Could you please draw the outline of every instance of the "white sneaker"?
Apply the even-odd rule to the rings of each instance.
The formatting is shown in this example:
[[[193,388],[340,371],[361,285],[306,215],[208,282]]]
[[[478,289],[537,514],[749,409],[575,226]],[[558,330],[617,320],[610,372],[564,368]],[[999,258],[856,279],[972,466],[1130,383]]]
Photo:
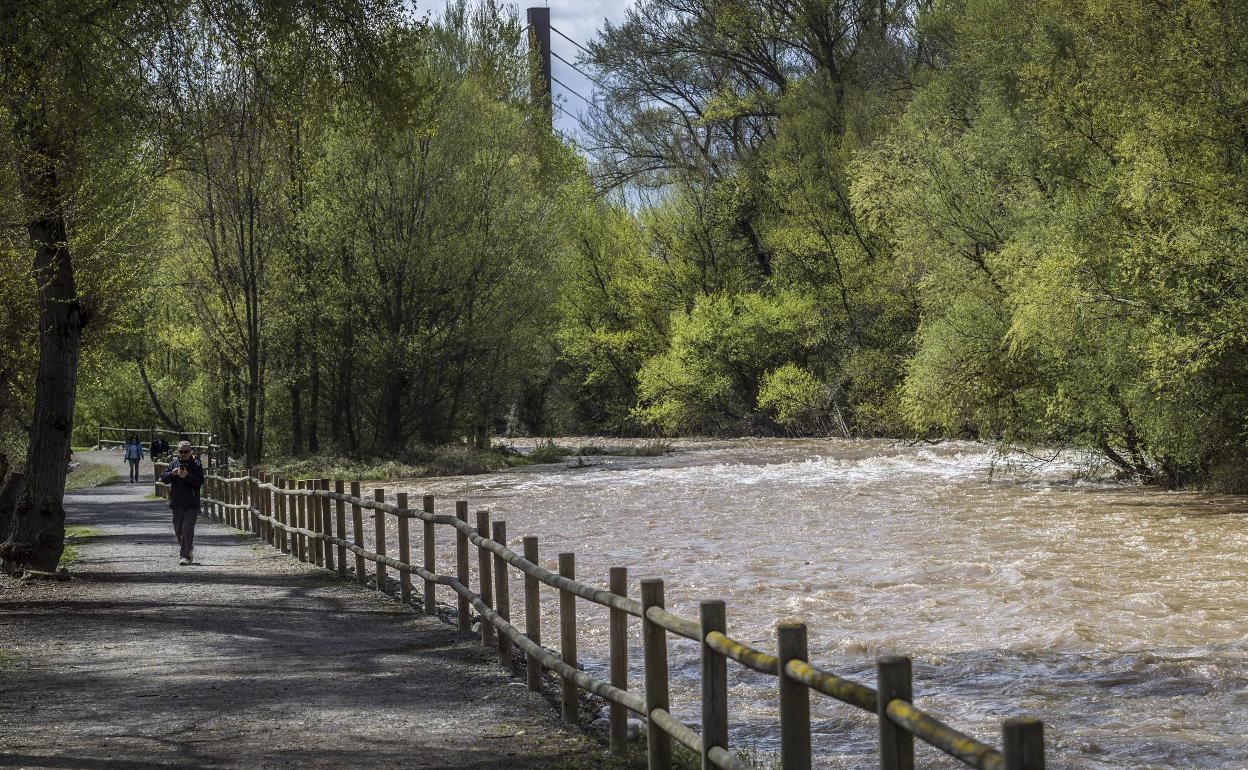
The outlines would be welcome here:
[[[193,550],[186,558],[186,559],[188,563],[189,564],[193,563]]]
[[[190,564],[190,560],[186,557],[182,557],[179,561],[179,566],[186,566]]]

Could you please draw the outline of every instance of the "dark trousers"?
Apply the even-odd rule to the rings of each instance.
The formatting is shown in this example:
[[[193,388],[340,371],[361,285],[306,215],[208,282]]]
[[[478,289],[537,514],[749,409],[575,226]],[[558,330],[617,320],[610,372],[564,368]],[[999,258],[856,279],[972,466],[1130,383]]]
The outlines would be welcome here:
[[[193,547],[196,523],[199,512],[198,508],[173,508],[172,513],[174,530],[180,547],[180,558],[190,558]]]
[[[136,483],[139,479],[139,470],[140,460],[135,459],[128,460],[129,465],[130,481]]]

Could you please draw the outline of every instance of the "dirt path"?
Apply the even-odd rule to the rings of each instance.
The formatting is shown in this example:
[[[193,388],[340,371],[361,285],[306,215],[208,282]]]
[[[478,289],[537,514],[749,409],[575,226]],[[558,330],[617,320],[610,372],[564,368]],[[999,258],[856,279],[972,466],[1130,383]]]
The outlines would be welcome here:
[[[106,487],[66,497],[70,524],[92,528],[70,583],[0,581],[0,767],[63,768],[277,767],[306,768],[569,768],[606,766],[606,754],[595,740],[561,729],[549,704],[502,671],[475,642],[439,621],[425,617],[235,535],[201,517],[194,550],[201,565],[179,568],[167,507],[145,499],[151,485]]]

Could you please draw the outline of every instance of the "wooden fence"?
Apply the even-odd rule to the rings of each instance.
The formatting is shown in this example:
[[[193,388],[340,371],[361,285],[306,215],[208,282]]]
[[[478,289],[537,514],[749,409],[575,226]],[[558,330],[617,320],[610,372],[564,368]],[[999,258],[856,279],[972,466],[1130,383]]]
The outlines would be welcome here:
[[[150,450],[151,441],[158,432],[167,437],[174,448],[180,440],[189,440],[197,450],[205,451],[213,446],[215,435],[208,432],[179,432],[171,429],[159,428],[124,428],[99,425],[97,429],[97,448],[104,448],[110,446],[123,446],[133,437],[139,437],[145,450]]]
[[[208,476],[201,494],[202,512],[220,522],[251,533],[281,551],[348,577],[348,552],[354,556],[354,579],[366,584],[366,562],[374,562],[377,590],[385,592],[388,568],[396,571],[404,604],[413,600],[413,575],[423,580],[421,609],[434,615],[436,586],[446,586],[457,595],[459,629],[471,632],[471,608],[481,616],[480,643],[497,649],[501,664],[511,670],[514,644],[526,657],[528,688],[539,690],[544,668],[560,676],[563,721],[574,725],[578,715],[578,688],[595,693],[610,702],[610,751],[624,754],[629,710],[646,718],[648,767],[653,770],[671,768],[673,739],[701,755],[703,769],[743,770],[752,767],[728,747],[727,660],[779,679],[780,762],[784,770],[805,770],[812,766],[810,693],[826,696],[877,715],[880,770],[913,770],[915,737],[979,770],[1045,770],[1043,726],[1039,719],[1017,718],[1003,722],[1000,749],[959,732],[912,704],[911,659],[891,656],[878,659],[876,688],[839,677],[807,660],[807,629],[803,623],[781,623],[776,630],[777,654],[756,649],[727,636],[724,601],[701,601],[698,622],[678,616],[664,609],[664,582],[655,578],[640,580],[640,600],[627,596],[627,569],[612,567],[607,591],[576,580],[574,553],[559,553],[557,574],[539,566],[537,537],[523,537],[523,555],[508,549],[505,521],[490,521],[489,511],[476,511],[475,526],[468,520],[468,501],[455,501],[456,515],[434,514],[434,497],[425,496],[419,509],[408,508],[408,495],[400,492],[394,504],[385,502],[385,490],[375,489],[371,499],[361,495],[361,482],[313,480],[292,481],[253,474],[239,477]],[[699,643],[701,655],[701,733],[669,712],[668,632]],[[609,607],[610,681],[588,675],[577,667],[577,598]],[[559,654],[541,645],[540,584],[559,590]],[[628,618],[640,618],[644,663],[644,691],[627,688]],[[454,529],[456,559],[454,575],[439,574],[435,562],[435,539],[438,526]],[[525,632],[511,623],[509,565],[523,574]],[[374,510],[375,552],[364,548],[363,509]],[[419,565],[411,556],[411,520],[421,521],[423,549]],[[386,531],[392,520],[397,529],[398,559],[386,554]],[[470,589],[470,544],[478,549],[478,591]],[[158,496],[168,488],[157,482]]]

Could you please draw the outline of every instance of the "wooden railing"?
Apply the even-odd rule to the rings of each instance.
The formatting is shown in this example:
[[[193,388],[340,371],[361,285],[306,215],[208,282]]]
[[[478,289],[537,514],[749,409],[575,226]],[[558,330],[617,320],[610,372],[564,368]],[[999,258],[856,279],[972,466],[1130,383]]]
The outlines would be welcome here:
[[[151,439],[158,433],[170,438],[171,445],[175,447],[179,440],[190,440],[197,451],[208,451],[214,444],[214,434],[207,432],[183,432],[162,428],[126,428],[105,426],[99,425],[97,429],[97,448],[103,448],[107,446],[123,446],[128,443],[131,437],[140,437],[145,451],[150,451]]]
[[[348,552],[354,556],[354,578],[361,586],[366,584],[366,562],[374,562],[377,591],[386,592],[388,567],[398,572],[402,602],[413,600],[413,574],[423,580],[422,611],[434,615],[436,586],[449,587],[457,596],[459,629],[471,631],[470,607],[481,616],[480,643],[497,649],[501,665],[511,669],[514,644],[526,657],[528,688],[540,690],[543,668],[555,672],[562,681],[561,705],[564,722],[577,722],[579,688],[595,693],[610,702],[610,751],[624,754],[629,710],[646,717],[649,770],[671,768],[673,739],[702,756],[702,767],[741,770],[752,767],[728,747],[727,661],[731,659],[751,670],[779,678],[780,761],[785,770],[811,768],[810,692],[815,692],[877,715],[881,770],[913,770],[915,737],[979,770],[1045,770],[1043,724],[1029,717],[1005,720],[1000,749],[962,733],[912,704],[911,660],[902,656],[878,659],[876,688],[840,677],[807,661],[807,629],[803,623],[783,623],[776,628],[777,654],[761,651],[727,636],[724,601],[702,601],[697,623],[665,610],[663,580],[654,578],[640,580],[641,600],[627,597],[627,568],[611,568],[607,591],[576,580],[574,553],[558,554],[558,574],[539,566],[537,537],[523,537],[523,556],[508,549],[505,521],[490,522],[489,511],[476,511],[475,527],[468,521],[468,501],[457,500],[455,515],[434,514],[434,497],[424,496],[420,510],[410,509],[406,493],[398,493],[395,505],[385,502],[385,490],[375,489],[371,500],[361,495],[361,483],[336,481],[331,491],[328,480],[291,480],[252,476],[207,476],[201,496],[202,512],[230,526],[250,532],[281,551],[348,577]],[[669,711],[668,632],[698,642],[701,650],[701,733],[675,718]],[[609,607],[610,680],[593,677],[577,667],[577,598]],[[541,644],[540,583],[559,591],[560,653]],[[628,623],[630,617],[641,619],[644,660],[644,692],[627,689]],[[456,540],[455,576],[437,573],[434,547],[437,526],[453,528]],[[509,565],[524,574],[524,633],[511,623]],[[422,563],[412,561],[409,521],[422,522]],[[375,552],[364,548],[363,509],[374,510]],[[397,526],[398,559],[385,554],[388,520]],[[478,591],[470,589],[470,544],[478,548]],[[158,496],[166,487],[157,482]]]

